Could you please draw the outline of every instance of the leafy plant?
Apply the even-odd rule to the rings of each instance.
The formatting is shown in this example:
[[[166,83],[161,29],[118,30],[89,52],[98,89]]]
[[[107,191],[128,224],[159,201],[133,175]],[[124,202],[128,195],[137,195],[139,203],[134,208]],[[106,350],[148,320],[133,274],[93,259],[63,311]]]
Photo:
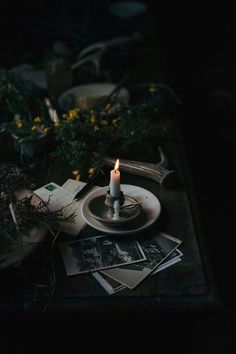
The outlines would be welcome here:
[[[0,70],[0,71],[0,111],[4,121],[0,126],[0,132],[6,132],[18,137],[18,142],[33,141],[46,135],[53,129],[54,125],[48,114],[48,109],[45,103],[44,93],[32,82],[24,79],[20,76],[14,73],[12,73],[4,69]]]
[[[3,121],[0,125],[0,133],[6,133],[11,135],[13,139],[15,148],[19,153],[21,164],[30,168],[35,165],[35,156],[40,153],[46,150],[48,139],[54,129],[56,122],[49,114],[49,109],[42,92],[33,82],[22,79],[19,75],[3,69],[4,70],[0,70],[0,113]]]
[[[30,231],[32,227],[37,226],[47,228],[55,227],[59,222],[74,222],[75,217],[74,213],[66,217],[63,216],[63,208],[55,211],[50,211],[48,207],[50,200],[46,201],[40,201],[37,205],[32,202],[32,195],[19,200],[16,197],[15,191],[21,188],[29,188],[33,186],[32,182],[25,176],[16,165],[3,163],[0,166],[0,212],[1,216],[0,221],[0,255],[4,254],[16,244],[21,237],[21,235]]]
[[[29,169],[37,164],[38,156],[39,154],[47,156],[47,150],[49,138],[52,134],[54,130],[55,124],[50,120],[48,116],[38,116],[31,119],[26,119],[16,114],[12,121],[5,122],[0,125],[0,133],[6,133],[11,134],[13,139],[15,148],[19,155],[21,164]],[[40,159],[40,163],[44,161],[44,158]]]
[[[12,120],[16,114],[26,118],[26,119],[30,119],[33,117],[44,113],[44,106],[42,103],[43,94],[39,88],[31,81],[25,80],[20,76],[15,73],[8,71],[5,69],[0,69],[0,108],[1,120],[6,121]]]
[[[117,155],[130,151],[136,147],[141,147],[151,140],[161,136],[163,134],[161,122],[163,121],[163,113],[168,112],[167,106],[173,103],[173,97],[162,98],[164,90],[160,91],[157,85],[150,85],[145,88],[146,97],[144,94],[139,100],[128,105],[123,102],[97,104],[92,110],[77,108],[72,109],[62,116],[60,123],[55,130],[55,135],[58,142],[54,155],[55,155],[65,160],[84,177],[88,172],[91,167],[99,167],[102,163],[102,158],[107,154],[112,153]]]
[[[31,141],[31,142],[39,139],[44,137],[54,130],[54,123],[46,116],[36,116],[33,118],[27,119],[17,114],[12,121],[5,122],[0,125],[0,133],[5,132],[9,133],[15,137],[17,137],[18,143],[23,143]]]

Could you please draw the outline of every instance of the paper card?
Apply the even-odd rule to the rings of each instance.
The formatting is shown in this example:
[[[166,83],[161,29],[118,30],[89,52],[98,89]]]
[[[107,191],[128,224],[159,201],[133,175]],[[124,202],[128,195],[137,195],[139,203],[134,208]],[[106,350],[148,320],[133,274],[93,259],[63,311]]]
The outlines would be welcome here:
[[[152,273],[152,275],[153,275],[166,268],[170,266],[175,263],[177,263],[174,261],[178,260],[179,261],[183,255],[183,253],[178,249],[176,249],[159,265]]]
[[[107,275],[102,274],[99,272],[93,272],[92,274],[94,277],[99,283],[107,292],[110,296],[111,295],[120,291],[126,288],[127,287],[123,285],[111,278],[106,276]]]
[[[53,182],[50,182],[44,186],[37,189],[33,192],[36,194],[42,199],[47,202],[49,199],[49,208],[51,211],[55,211],[67,205],[73,201],[74,195],[66,190],[62,187]]]
[[[107,293],[111,295],[123,290],[127,288],[126,286],[111,278],[100,272],[95,272],[91,274],[94,276],[94,277],[107,292]],[[152,274],[153,275],[177,263],[181,261],[180,257],[184,254],[182,252],[177,249],[169,255],[164,262],[160,264]]]
[[[156,233],[156,234],[142,240],[139,240],[141,246],[147,259],[147,260],[143,262],[138,264],[128,265],[121,267],[105,270],[101,272],[131,289],[135,288],[138,284],[157,268],[161,263],[183,242],[175,238],[162,232]]]
[[[85,182],[73,180],[74,179],[68,179],[62,186],[62,187],[75,196],[86,184]]]
[[[62,243],[60,245],[62,255],[67,275],[72,275],[95,271],[96,270],[109,268],[127,264],[131,264],[147,260],[142,249],[137,241],[125,239],[124,237],[120,237],[108,235],[102,235],[100,236],[68,242]]]
[[[85,225],[86,223],[82,217],[81,212],[81,205],[84,199],[81,198],[79,201],[74,201],[74,195],[78,192],[73,192],[73,190],[68,190],[60,186],[53,182],[51,182],[33,192],[47,202],[49,199],[49,210],[54,211],[62,209],[63,216],[66,217],[74,213],[75,215],[75,223],[61,223],[57,226],[60,227],[62,231],[72,236],[76,236]],[[79,188],[83,187],[84,183],[80,182],[79,184]],[[76,184],[79,183],[75,180]]]

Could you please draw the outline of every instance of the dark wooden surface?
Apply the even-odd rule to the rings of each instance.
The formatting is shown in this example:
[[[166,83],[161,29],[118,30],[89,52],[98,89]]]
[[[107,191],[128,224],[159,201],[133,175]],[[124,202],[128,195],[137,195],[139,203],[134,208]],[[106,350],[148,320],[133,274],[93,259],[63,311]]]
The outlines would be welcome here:
[[[235,153],[235,139],[229,142],[223,139],[224,127],[230,126],[229,121],[228,106],[223,110],[209,108],[208,97],[210,89],[234,89],[235,67],[234,63],[235,53],[233,44],[235,21],[230,21],[230,17],[224,15],[222,4],[219,5],[219,16],[215,16],[216,4],[208,10],[196,3],[193,11],[182,6],[166,1],[148,2],[149,10],[144,29],[145,44],[137,54],[132,57],[131,64],[137,74],[137,81],[155,80],[169,83],[183,100],[185,117],[183,124],[187,144],[187,152],[178,141],[168,156],[184,182],[173,193],[160,191],[160,187],[151,181],[128,175],[124,175],[124,182],[138,184],[145,187],[158,195],[165,207],[171,201],[170,208],[163,208],[160,220],[155,227],[182,239],[184,256],[182,262],[147,280],[135,292],[123,293],[111,298],[92,280],[84,276],[77,277],[78,281],[66,296],[61,296],[61,282],[69,289],[69,280],[65,278],[59,253],[56,262],[57,287],[53,301],[47,311],[65,311],[94,314],[107,312],[118,313],[123,309],[146,313],[160,313],[161,309],[175,309],[179,308],[198,309],[213,307],[218,304],[218,298],[209,261],[209,250],[220,275],[221,289],[226,289],[226,304],[230,298],[235,303],[232,287],[234,274],[234,247],[227,247],[233,243],[234,227],[234,202],[232,190],[234,179],[231,168]],[[32,301],[33,288],[22,276],[18,269],[0,273],[1,289],[1,312],[18,312],[29,313],[34,310],[40,312],[47,298],[40,299],[40,290],[36,295],[36,299]],[[31,34],[31,41],[27,40],[24,30],[19,31],[19,20],[25,25],[26,19],[39,14],[34,6],[30,17],[26,11],[22,11],[24,21],[17,10],[13,14],[18,21],[12,20],[11,29],[14,23],[16,29],[9,41],[6,31],[7,12],[3,11],[3,50],[1,62],[9,67],[14,66],[23,47],[29,52],[31,47],[41,57],[45,45],[44,41],[35,40],[34,32],[27,29],[27,35]],[[33,280],[37,279],[39,272],[48,259],[48,254],[51,240],[49,235],[48,242],[44,244],[25,263],[26,274]],[[54,171],[54,177],[62,184],[69,175],[62,169]],[[191,184],[192,180],[188,175],[189,163],[193,174],[199,204],[197,206]],[[1,148],[0,155],[5,160],[9,158],[10,154],[0,136]],[[89,297],[78,296],[75,289],[77,285],[80,289],[86,284]],[[47,181],[45,171],[38,170],[38,180],[41,186]],[[198,211],[205,220],[205,234],[202,235]],[[145,287],[151,291],[149,296],[135,296]],[[235,108],[229,106],[232,111],[232,125],[235,131]],[[222,173],[215,174],[221,161],[224,161]],[[194,333],[194,344],[197,335],[202,334],[202,322],[198,332]],[[219,334],[227,323],[224,317],[223,324],[218,326]],[[222,235],[227,244],[222,253]],[[189,161],[184,160],[182,152],[188,153]],[[207,252],[202,241],[208,241],[208,254]],[[99,185],[105,185],[105,181],[101,180]],[[99,292],[98,297],[94,297],[95,291]],[[172,196],[178,197],[178,200],[172,200]],[[93,27],[98,30],[94,21]],[[45,7],[41,10],[45,15]],[[103,26],[107,28],[106,21]],[[223,198],[223,203],[218,201]],[[9,47],[9,43],[15,43]]]
[[[185,175],[183,187],[191,206],[191,214],[194,231],[193,237],[197,239],[197,253],[200,259],[207,285],[205,292],[200,295],[183,294],[174,296],[156,296],[140,297],[110,297],[103,294],[98,297],[55,297],[53,303],[48,307],[48,312],[61,313],[75,313],[74,321],[70,322],[54,321],[53,327],[49,321],[41,323],[36,316],[39,327],[36,331],[36,321],[26,329],[26,321],[14,325],[11,315],[8,327],[2,313],[12,314],[21,313],[31,313],[33,309],[41,311],[45,303],[45,298],[34,300],[28,296],[34,290],[16,269],[0,273],[1,324],[6,330],[6,336],[1,339],[1,349],[5,347],[7,353],[13,344],[19,353],[20,342],[24,353],[28,347],[30,352],[43,352],[50,345],[42,340],[46,335],[52,337],[53,348],[65,341],[67,352],[71,342],[78,347],[82,341],[81,329],[92,334],[91,338],[101,330],[104,339],[104,330],[110,329],[111,338],[127,338],[132,347],[136,344],[159,348],[162,343],[165,350],[180,347],[182,351],[194,353],[234,353],[235,341],[235,297],[234,293],[235,265],[235,250],[234,246],[235,232],[235,178],[234,165],[236,149],[235,128],[235,114],[236,110],[235,89],[236,68],[235,63],[235,13],[228,3],[214,2],[208,7],[197,2],[176,2],[165,0],[156,1],[144,0],[148,6],[146,20],[141,31],[144,35],[144,44],[137,54],[132,56],[130,61],[117,65],[122,74],[127,65],[136,72],[138,82],[155,80],[169,84],[179,96],[183,103],[182,125],[186,147],[184,151],[188,158],[187,163],[179,154],[180,163]],[[53,39],[58,40],[50,35],[36,36],[37,23],[48,24],[48,19],[58,18],[58,2],[51,1],[46,8],[41,2],[24,2],[2,1],[0,6],[5,5],[6,9],[0,12],[1,20],[2,48],[0,60],[3,67],[9,68],[27,61],[28,55],[36,63],[43,59],[45,48],[51,51]],[[47,258],[51,238],[27,261],[26,270],[32,273],[32,279],[36,280],[38,274]],[[182,262],[155,276],[164,288],[164,276],[169,287],[169,279],[180,280],[180,267],[184,272],[190,268],[185,255]],[[96,38],[103,38],[101,31],[107,36],[113,36],[107,24],[94,10],[92,21],[88,23]],[[217,304],[209,259],[213,260],[214,272],[224,302],[223,311],[211,311],[213,304]],[[110,0],[70,1],[63,0],[59,3],[69,5],[74,4],[73,12],[78,20],[79,9],[85,3],[92,3],[101,12],[101,3],[109,3]],[[114,314],[121,315],[122,322],[99,323],[105,313],[112,318]],[[5,161],[9,155],[9,151],[5,149],[5,141],[0,137],[1,148],[0,155]],[[184,303],[184,297],[188,302],[188,312],[178,311],[176,316],[172,316],[175,309]],[[167,230],[169,219],[162,214],[160,220],[163,231]],[[97,315],[98,322],[83,323],[90,313]],[[143,314],[151,315],[156,322],[139,321]],[[131,176],[126,176],[126,181],[132,183],[144,183]],[[148,181],[150,190],[157,191],[158,187],[153,185],[152,181]],[[45,176],[39,171],[39,181],[45,182]],[[22,330],[20,341],[13,335],[13,328],[16,335]],[[124,312],[131,314],[125,322],[122,316]],[[182,248],[188,252],[188,244],[185,239]],[[28,338],[35,338],[34,344],[26,344]],[[97,351],[98,341],[90,340],[89,345],[94,343]],[[191,178],[185,176],[190,166]],[[66,175],[56,175],[63,182]],[[192,194],[192,180],[196,192]],[[175,229],[173,234],[182,238]],[[49,8],[53,16],[48,18]],[[45,323],[50,325],[45,332]],[[135,336],[130,334],[135,327]],[[58,331],[52,336],[56,326]],[[66,328],[70,336],[65,336]],[[203,224],[204,234],[200,231]],[[181,281],[185,278],[182,272]],[[120,79],[115,76],[113,81]],[[201,218],[199,223],[198,212]],[[197,198],[197,206],[194,194]]]
[[[148,178],[122,173],[122,183],[138,185],[152,192],[159,198],[162,208],[161,216],[154,226],[143,233],[140,237],[145,237],[159,230],[178,238],[183,242],[180,249],[183,253],[182,261],[155,275],[147,278],[133,290],[126,289],[110,297],[91,274],[70,276],[66,275],[59,247],[60,241],[70,240],[69,236],[62,234],[57,241],[53,252],[56,280],[55,292],[49,303],[47,313],[75,313],[97,315],[108,313],[115,315],[130,312],[152,314],[160,311],[179,310],[190,311],[220,308],[220,301],[214,279],[204,245],[198,214],[198,208],[195,203],[195,199],[188,170],[188,166],[185,156],[185,150],[175,119],[173,127],[174,131],[173,138],[165,142],[162,142],[162,146],[169,159],[171,166],[176,170],[178,179],[176,186],[168,190]],[[34,287],[31,283],[49,283],[49,266],[52,237],[49,233],[46,240],[23,264],[23,274],[21,269],[11,269],[0,272],[1,290],[1,312],[17,312],[25,314],[36,313],[42,313],[44,306],[49,300],[49,288]],[[37,169],[32,174],[41,186],[50,180],[62,185],[71,175],[71,170],[64,164],[51,162],[48,168]],[[86,226],[79,237],[85,237],[98,235],[102,233]],[[97,183],[100,187],[107,185],[109,181],[109,167]],[[152,158],[158,161],[159,157],[154,148]]]

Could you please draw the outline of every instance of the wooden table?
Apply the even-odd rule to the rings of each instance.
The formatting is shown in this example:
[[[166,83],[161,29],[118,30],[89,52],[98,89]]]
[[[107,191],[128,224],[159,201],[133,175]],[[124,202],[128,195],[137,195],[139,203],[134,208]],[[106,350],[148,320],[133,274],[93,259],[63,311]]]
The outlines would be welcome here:
[[[126,289],[110,297],[92,275],[86,274],[67,277],[58,245],[61,240],[68,239],[68,235],[61,235],[55,245],[54,250],[54,261],[56,280],[55,291],[47,309],[48,313],[78,313],[82,315],[119,315],[128,313],[145,314],[153,315],[163,311],[176,310],[192,311],[218,308],[220,304],[212,272],[204,246],[204,241],[202,233],[195,200],[185,156],[184,144],[174,121],[174,133],[172,138],[162,143],[162,147],[167,155],[171,165],[176,171],[178,178],[178,184],[173,189],[166,189],[150,179],[122,172],[122,183],[138,185],[152,192],[159,198],[162,208],[160,219],[147,231],[152,233],[159,230],[178,238],[183,242],[180,249],[183,253],[182,261],[163,271],[147,278],[133,290]],[[49,263],[50,256],[51,234],[47,239],[23,264],[24,276],[19,269],[8,269],[0,273],[1,289],[0,302],[0,311],[4,313],[18,313],[22,314],[41,313],[48,300],[48,289],[38,288],[35,295],[33,286],[29,284],[29,279],[35,282],[48,282],[48,267],[39,280],[40,271]],[[49,169],[43,171],[37,170],[37,176],[42,185],[51,180],[59,184],[64,183],[70,174],[62,164],[50,164]],[[79,237],[87,237],[102,234],[95,230],[87,225]],[[107,173],[96,183],[102,187],[108,184],[109,173]]]

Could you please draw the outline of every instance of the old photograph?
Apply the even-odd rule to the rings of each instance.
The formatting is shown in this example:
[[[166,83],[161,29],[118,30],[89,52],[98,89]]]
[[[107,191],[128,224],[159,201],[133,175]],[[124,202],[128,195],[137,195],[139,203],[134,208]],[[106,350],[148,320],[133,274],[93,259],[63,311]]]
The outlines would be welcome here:
[[[95,272],[91,274],[94,276],[94,277],[107,292],[108,294],[112,295],[123,290],[127,288],[126,286],[122,284],[101,272]],[[171,253],[152,273],[152,275],[153,275],[181,261],[181,256],[183,256],[183,253],[177,249]]]
[[[134,264],[126,265],[122,267],[115,268],[102,271],[102,273],[116,280],[131,289],[135,288],[138,284],[157,268],[181,243],[181,241],[173,237],[162,232],[158,232],[154,235],[151,235],[147,238],[143,240],[139,240],[141,246],[147,259],[147,260],[143,262],[138,264]]]
[[[60,244],[61,251],[67,275],[79,274],[104,269],[131,264],[138,262],[145,261],[146,257],[142,249],[137,241],[127,239],[123,237],[115,237],[106,235],[102,235],[97,237],[84,239]]]

